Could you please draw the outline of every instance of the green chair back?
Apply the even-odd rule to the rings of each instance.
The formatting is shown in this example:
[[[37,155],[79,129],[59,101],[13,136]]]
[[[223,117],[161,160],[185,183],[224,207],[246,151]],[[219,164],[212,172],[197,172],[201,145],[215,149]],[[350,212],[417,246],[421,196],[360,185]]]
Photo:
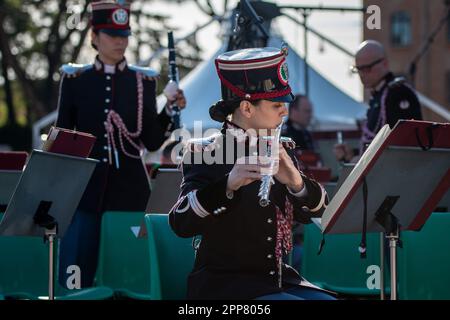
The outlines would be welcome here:
[[[113,289],[117,294],[131,298],[142,299],[150,299],[149,259],[147,243],[145,238],[137,238],[133,232],[131,227],[139,227],[144,221],[144,212],[112,212],[105,212],[102,218],[99,255],[99,260],[95,283],[99,286],[105,286]]]
[[[449,252],[450,244],[450,213],[441,213],[435,212],[430,217],[420,231],[416,232],[402,232],[401,237],[403,241],[403,249],[398,249],[398,293],[400,299],[450,299],[450,256]]]
[[[27,237],[5,236],[0,236],[0,293],[7,297],[9,296],[26,298],[31,299],[37,299],[38,296],[48,296],[48,247],[40,237]]]
[[[180,238],[173,232],[169,225],[167,214],[146,214],[145,221],[148,235],[147,237],[149,246],[150,258],[151,295],[153,299],[162,300],[186,299],[187,278],[190,271],[192,270],[195,258],[194,250],[192,246],[192,238]]]
[[[380,260],[380,242],[378,233],[373,233],[367,234],[367,258],[361,259],[358,249],[361,238],[361,234],[336,235],[325,235],[325,244],[320,255],[318,255],[319,246],[322,239],[322,234],[315,224],[305,225],[304,234],[304,242],[301,272],[302,276],[307,280],[325,289],[331,290],[346,295],[364,295],[371,296],[380,294],[380,290],[376,288],[372,288],[375,282],[371,280],[379,274]]]

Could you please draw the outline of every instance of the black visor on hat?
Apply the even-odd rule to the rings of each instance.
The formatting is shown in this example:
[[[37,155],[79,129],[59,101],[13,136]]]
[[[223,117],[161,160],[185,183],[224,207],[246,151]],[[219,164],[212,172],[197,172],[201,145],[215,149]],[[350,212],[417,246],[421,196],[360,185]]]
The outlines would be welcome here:
[[[98,31],[110,35],[108,36],[119,37],[127,37],[131,35],[131,30],[129,29],[99,29]]]
[[[293,101],[294,99],[294,95],[292,93],[288,93],[290,94],[284,96],[273,98],[266,99],[273,102],[282,102],[289,103]]]

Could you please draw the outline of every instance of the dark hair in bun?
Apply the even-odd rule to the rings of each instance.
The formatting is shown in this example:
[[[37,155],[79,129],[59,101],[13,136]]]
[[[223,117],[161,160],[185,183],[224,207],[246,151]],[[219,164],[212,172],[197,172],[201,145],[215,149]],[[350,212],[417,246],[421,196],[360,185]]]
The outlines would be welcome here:
[[[224,101],[225,100],[220,100],[216,103],[210,107],[209,112],[211,118],[216,121],[221,122],[225,122],[228,116],[233,113],[238,107],[239,109],[240,103],[245,99],[241,99],[239,98],[237,99],[230,100]],[[252,104],[256,105],[261,101],[259,100],[254,100],[256,101],[251,101]]]
[[[236,110],[240,105],[241,99],[233,99],[235,100],[231,100],[223,101],[225,100],[220,100],[216,103],[210,107],[209,112],[211,118],[216,121],[221,122],[225,122],[226,118]]]

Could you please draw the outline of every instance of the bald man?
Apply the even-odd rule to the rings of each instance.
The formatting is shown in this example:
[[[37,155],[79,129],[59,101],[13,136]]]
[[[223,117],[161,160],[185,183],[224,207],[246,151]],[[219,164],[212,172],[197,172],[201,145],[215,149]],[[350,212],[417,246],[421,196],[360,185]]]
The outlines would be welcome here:
[[[389,69],[389,64],[382,44],[373,40],[367,40],[360,44],[355,57],[355,64],[353,68],[353,73],[358,73],[362,83],[366,89],[371,90],[371,97],[369,101],[369,108],[367,112],[367,119],[362,127],[361,148],[361,152],[370,143],[381,128],[387,123],[392,129],[399,119],[411,119],[422,120],[420,104],[414,90],[405,81],[404,77],[395,77]],[[348,162],[353,158],[354,152],[345,145],[336,145],[334,151],[338,160]]]

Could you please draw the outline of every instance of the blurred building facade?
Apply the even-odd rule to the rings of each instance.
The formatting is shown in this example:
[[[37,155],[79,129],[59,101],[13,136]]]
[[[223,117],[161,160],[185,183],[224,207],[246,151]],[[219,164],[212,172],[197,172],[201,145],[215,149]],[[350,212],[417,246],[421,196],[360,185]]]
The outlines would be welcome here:
[[[446,0],[363,0],[363,6],[377,5],[381,10],[381,29],[370,30],[364,25],[363,39],[373,39],[382,43],[386,49],[392,71],[396,74],[406,76],[418,91],[450,111],[450,20],[448,19],[435,37],[433,42],[417,64],[415,76],[411,77],[410,64],[421,50],[448,10],[447,5],[450,1]],[[428,109],[423,108],[424,120],[443,121],[443,119]]]

